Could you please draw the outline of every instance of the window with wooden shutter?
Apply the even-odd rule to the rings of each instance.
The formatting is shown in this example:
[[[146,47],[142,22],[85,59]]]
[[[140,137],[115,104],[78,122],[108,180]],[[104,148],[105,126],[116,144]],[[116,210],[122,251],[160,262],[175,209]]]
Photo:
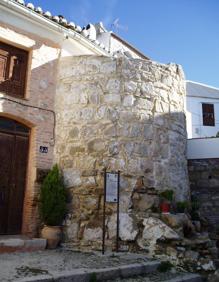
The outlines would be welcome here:
[[[214,104],[207,104],[203,103],[202,105],[203,121],[203,125],[206,126],[215,126],[214,108]]]
[[[24,97],[26,82],[26,78],[28,58],[28,52],[19,48],[11,46],[0,41],[0,92],[17,97]]]

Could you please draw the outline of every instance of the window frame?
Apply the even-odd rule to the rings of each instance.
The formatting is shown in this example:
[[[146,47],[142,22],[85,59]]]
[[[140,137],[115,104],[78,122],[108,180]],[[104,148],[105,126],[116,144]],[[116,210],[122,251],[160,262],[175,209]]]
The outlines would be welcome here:
[[[27,91],[28,77],[29,68],[30,60],[30,50],[24,49],[26,48],[19,47],[4,41],[0,40],[0,51],[7,52],[8,52],[10,58],[7,62],[6,70],[8,77],[9,75],[11,64],[11,59],[16,53],[21,56],[21,57],[23,61],[21,67],[22,69],[19,74],[20,76],[20,80],[16,81],[16,79],[13,80],[13,74],[12,74],[11,82],[9,77],[4,80],[4,81],[0,81],[0,83],[2,83],[6,82],[5,84],[5,88],[3,85],[3,89],[0,89],[0,92],[7,95],[20,99],[27,99],[26,95]],[[14,93],[16,92],[16,86],[18,90],[18,94]],[[6,81],[7,81],[8,78],[8,84]],[[15,87],[15,90],[12,88]],[[12,89],[10,92],[10,88]]]
[[[203,126],[208,126],[215,127],[215,114],[214,103],[202,103],[202,120]]]

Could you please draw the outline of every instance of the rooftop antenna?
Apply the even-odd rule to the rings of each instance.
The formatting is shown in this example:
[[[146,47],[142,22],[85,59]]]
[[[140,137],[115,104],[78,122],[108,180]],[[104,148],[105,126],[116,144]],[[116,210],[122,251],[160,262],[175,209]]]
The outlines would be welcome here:
[[[128,27],[126,26],[120,25],[119,22],[119,18],[116,18],[111,25],[112,31],[117,34],[119,33],[119,30],[127,31],[128,29]]]

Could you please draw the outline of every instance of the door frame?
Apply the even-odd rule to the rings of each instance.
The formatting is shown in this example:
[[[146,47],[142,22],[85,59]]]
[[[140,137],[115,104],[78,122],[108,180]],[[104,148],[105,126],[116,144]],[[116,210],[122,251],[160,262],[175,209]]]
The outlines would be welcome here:
[[[31,224],[31,220],[35,221],[37,219],[33,218],[27,218],[29,217],[25,215],[28,208],[29,210],[31,205],[32,207],[32,200],[35,188],[34,187],[35,176],[33,172],[33,164],[32,160],[35,158],[35,154],[34,150],[36,142],[35,143],[36,137],[36,129],[34,124],[28,121],[14,115],[5,113],[0,113],[0,117],[7,118],[12,120],[23,125],[29,129],[29,134],[27,158],[26,167],[26,173],[24,189],[23,204],[22,217],[21,230],[20,234],[25,235],[27,235],[33,237],[33,236],[32,232],[28,232],[29,228],[29,224]]]

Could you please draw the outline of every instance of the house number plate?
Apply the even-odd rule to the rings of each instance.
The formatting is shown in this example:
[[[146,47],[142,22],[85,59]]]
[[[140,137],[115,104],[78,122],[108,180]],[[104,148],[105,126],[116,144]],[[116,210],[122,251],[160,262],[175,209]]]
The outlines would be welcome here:
[[[44,153],[44,154],[48,153],[48,147],[42,146],[40,146],[40,150],[39,148],[40,153]]]

